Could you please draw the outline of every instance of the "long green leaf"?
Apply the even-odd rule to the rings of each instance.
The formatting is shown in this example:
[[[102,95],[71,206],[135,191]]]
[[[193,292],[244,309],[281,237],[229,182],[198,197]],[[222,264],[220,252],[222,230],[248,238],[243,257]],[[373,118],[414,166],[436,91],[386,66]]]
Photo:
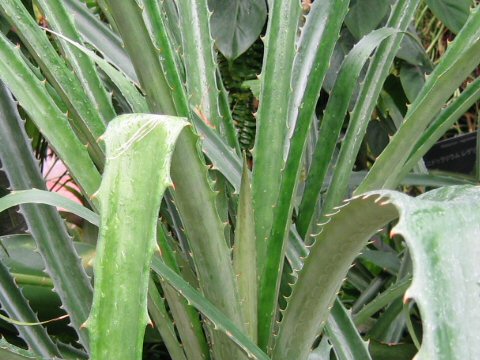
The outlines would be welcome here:
[[[315,148],[312,161],[312,165],[309,171],[303,196],[299,209],[299,218],[296,224],[302,237],[307,234],[313,220],[321,189],[328,171],[329,165],[332,159],[344,120],[349,107],[350,101],[355,89],[355,85],[360,75],[361,71],[374,49],[378,47],[386,38],[395,34],[395,30],[386,28],[382,28],[374,31],[365,37],[352,49],[343,62],[333,88],[320,126],[319,135]]]
[[[180,69],[184,65],[178,63],[173,42],[169,35],[158,1],[152,0],[143,0],[144,8],[144,17],[151,40],[151,44],[158,53],[158,57],[162,72],[169,87],[170,95],[174,104],[177,114],[181,116],[189,116],[189,110],[188,102]]]
[[[219,93],[219,87],[217,83],[216,60],[214,56],[213,40],[210,31],[210,15],[207,3],[207,0],[186,0],[177,2],[180,26],[184,29],[190,29],[190,31],[181,31],[182,39],[183,59],[185,64],[186,82],[190,105],[195,108],[216,131],[234,148],[238,148],[238,141],[235,135],[235,129],[230,117],[222,118],[220,114]]]
[[[199,280],[200,287],[204,295],[240,327],[244,326],[237,291],[233,268],[230,257],[230,251],[225,241],[224,226],[219,217],[215,202],[216,196],[210,185],[203,156],[198,148],[198,138],[190,132],[185,132],[180,135],[172,164],[172,179],[175,185],[174,197],[189,243]],[[162,66],[158,58],[158,50],[154,47],[148,31],[141,24],[143,20],[140,8],[136,2],[126,1],[121,3],[117,2],[111,10],[135,67],[151,111],[157,113],[175,114],[183,109],[175,109],[174,100],[165,98],[173,96],[163,73]],[[225,356],[243,356],[241,352],[231,346],[224,334],[213,332],[213,351],[225,351]]]
[[[271,3],[265,43],[265,52],[261,77],[262,87],[257,115],[257,126],[254,150],[254,165],[252,182],[253,192],[257,247],[258,273],[263,275],[264,263],[266,258],[270,232],[273,220],[272,208],[276,203],[279,191],[278,187],[281,177],[281,172],[284,162],[284,147],[286,132],[289,97],[291,89],[292,72],[296,47],[295,49],[296,36],[301,10],[299,2],[287,0],[277,0]],[[262,349],[267,349],[270,333],[259,328],[259,344]],[[259,313],[259,325],[269,328],[271,319]]]
[[[466,24],[449,47],[439,63],[427,80],[416,100],[410,107],[404,121],[404,125],[398,130],[394,137],[375,163],[364,181],[356,191],[357,194],[376,188],[387,188],[393,186],[398,181],[398,177],[413,148],[429,124],[438,113],[445,102],[461,83],[480,62],[480,9],[478,5],[472,12]]]
[[[143,19],[143,6],[134,0],[124,1],[119,2],[111,0],[106,1],[118,27],[127,52],[129,54],[137,75],[152,112],[172,115],[176,115],[177,113],[170,86],[165,74],[162,70],[161,61],[161,49],[156,48],[152,42],[148,28]],[[178,112],[178,116],[187,116],[189,113]]]
[[[75,23],[85,42],[92,44],[105,58],[116,66],[132,81],[138,82],[136,74],[131,61],[122,45],[120,37],[115,33],[103,22],[92,14],[83,2],[76,0],[65,0],[65,5],[74,18]]]
[[[394,58],[400,46],[405,32],[409,25],[420,0],[399,0],[392,9],[390,17],[386,25],[399,31],[399,32],[384,42],[378,49],[371,62],[356,103],[350,118],[349,124],[339,155],[338,160],[335,165],[335,171],[324,201],[322,205],[322,216],[326,215],[345,198],[352,169],[376,103],[384,82],[388,75]]]
[[[179,342],[175,333],[174,324],[168,313],[164,300],[159,293],[154,282],[150,276],[148,292],[148,305],[149,313],[153,321],[159,332],[172,360],[186,360],[185,354],[180,343]]]
[[[105,136],[107,151],[107,163],[101,186],[97,195],[100,203],[101,225],[94,270],[95,276],[95,288],[92,309],[86,324],[91,338],[91,359],[140,359],[145,328],[148,321],[147,306],[147,294],[150,263],[156,244],[156,224],[162,196],[165,189],[171,182],[169,174],[170,160],[176,138],[186,123],[180,119],[166,116],[132,114],[118,117],[110,123]]]
[[[354,89],[352,85],[359,76],[361,70],[374,48],[386,38],[396,32],[392,29],[380,29],[365,37],[348,55],[339,73],[320,128],[320,136],[318,140],[312,167],[309,176],[310,191],[319,194],[323,178],[326,174],[328,164],[332,156],[342,123],[348,108],[349,101]],[[293,209],[294,179],[298,177],[299,163],[293,174],[287,172],[282,180],[280,197],[275,221],[271,236],[272,240],[268,249],[268,257],[261,290],[270,295],[270,308],[276,299],[275,292],[271,287],[279,280],[275,276],[278,272],[280,261],[284,256],[284,244],[283,240],[286,236],[289,229],[289,217]],[[308,205],[300,210],[312,211],[308,215],[313,216],[314,205],[318,202],[316,196],[310,196],[310,192],[304,192],[304,199],[308,199]],[[270,284],[268,291],[263,290],[263,283],[266,287]],[[287,160],[287,171],[291,164]],[[305,212],[300,214],[306,216]]]
[[[60,40],[60,45],[63,51],[64,56],[69,63],[82,85],[88,97],[101,116],[104,123],[106,123],[113,119],[116,115],[110,98],[101,82],[94,64],[89,57],[84,54],[78,48]],[[45,13],[49,24],[53,29],[76,42],[81,44],[82,40],[73,22],[62,1],[58,0],[39,0],[38,2]]]
[[[72,124],[83,141],[88,143],[91,154],[98,166],[103,167],[104,159],[103,150],[97,140],[105,130],[105,126],[98,112],[88,98],[79,79],[76,76],[67,66],[65,62],[58,54],[43,31],[39,31],[39,27],[24,6],[20,0],[5,0],[0,3],[0,11],[17,31],[18,36],[20,37],[32,56],[40,66],[48,81],[52,84],[59,94],[73,116]]]
[[[241,153],[240,144],[236,129],[235,129],[233,117],[232,112],[230,108],[229,95],[222,80],[220,78],[220,72],[217,67],[217,83],[219,86],[219,100],[220,114],[223,119],[223,122],[230,128],[226,136],[228,144],[233,147],[238,155]]]
[[[183,296],[204,315],[205,315],[217,330],[222,332],[228,337],[253,359],[269,360],[269,358],[265,353],[261,351],[255,343],[226,316],[216,307],[178,275],[155,256],[152,262],[152,269],[167,281]]]
[[[172,42],[176,45],[174,46],[178,51],[180,55],[183,51],[181,49],[181,30],[178,25],[179,17],[178,11],[176,3],[171,1],[165,0],[160,1],[164,16],[165,20],[168,24],[168,27],[172,38]]]
[[[244,325],[243,316],[241,312],[240,303],[234,272],[230,257],[230,251],[225,240],[224,231],[225,226],[220,219],[215,204],[216,194],[211,190],[205,165],[200,162],[197,155],[199,152],[196,138],[187,134],[182,134],[179,139],[172,166],[172,176],[175,186],[174,199],[178,209],[184,225],[195,265],[201,290],[209,300],[230,318],[241,329]],[[231,347],[225,336],[214,332],[214,336],[220,337],[213,345],[218,347],[218,351],[224,351],[220,358],[231,355],[236,349]],[[243,356],[239,351],[235,356]],[[194,193],[190,189],[195,189]]]
[[[248,168],[245,159],[244,161],[242,179],[235,232],[235,239],[233,251],[233,257],[234,267],[239,286],[239,294],[245,318],[247,332],[251,339],[256,343],[257,335],[257,280],[258,282],[256,263],[256,246],[251,187]]]
[[[71,321],[80,338],[81,343],[88,349],[88,340],[86,331],[81,330],[81,325],[87,317],[90,309],[92,290],[90,281],[81,265],[80,260],[73,246],[64,223],[57,211],[48,206],[34,205],[21,205],[21,210],[28,225],[29,230],[34,238],[38,250],[42,256],[46,268],[55,285],[55,290],[62,300],[64,308],[69,312]],[[34,187],[47,190],[31,148],[30,141],[27,137],[15,103],[3,84],[0,88],[0,156],[3,167],[8,176],[11,188],[15,190],[30,189]],[[34,101],[40,102],[41,92]],[[61,124],[57,129],[61,131]]]
[[[334,47],[335,41],[338,37],[342,22],[348,8],[348,1],[315,2],[308,16],[299,41],[299,48],[295,58],[295,63],[293,79],[293,91],[288,110],[289,122],[285,148],[288,152],[279,189],[279,196],[274,214],[269,243],[267,249],[268,257],[265,261],[265,269],[260,275],[261,281],[259,311],[259,321],[262,327],[261,332],[262,337],[272,336],[272,330],[277,308],[277,301],[287,236],[290,228],[295,195],[301,170],[301,161],[307,142],[309,129],[314,115],[315,107]]]
[[[99,226],[99,218],[97,214],[86,208],[76,202],[61,195],[60,194],[44,190],[34,189],[26,190],[15,191],[1,198],[0,199],[0,212],[5,210],[11,207],[23,204],[44,204],[60,208],[67,209],[68,211],[81,217],[94,225]]]
[[[326,333],[339,360],[354,360],[358,359],[367,360],[372,360],[368,350],[368,343],[363,340],[354,325],[350,315],[344,307],[338,298],[336,299],[332,308],[326,326]]]
[[[289,359],[293,357],[300,359],[305,359],[311,346],[321,327],[327,319],[329,306],[331,306],[340,285],[345,276],[350,265],[366,243],[367,239],[382,225],[395,217],[395,209],[385,206],[380,209],[371,196],[365,201],[358,200],[350,202],[325,224],[309,254],[300,273],[282,320],[273,355],[273,359]],[[302,333],[296,332],[294,324],[302,323]],[[323,272],[318,272],[318,266],[322,266]]]
[[[15,283],[10,273],[3,263],[0,262],[0,302],[3,308],[7,313],[9,317],[27,323],[39,323],[38,318],[29,305],[27,301]],[[59,356],[59,351],[48,334],[45,328],[41,326],[16,326],[21,337],[27,344],[30,350],[44,357],[52,357]]]
[[[181,33],[181,29],[178,25],[179,21],[179,16],[177,6],[175,2],[176,1],[160,0],[161,9],[161,13],[166,25],[167,25],[170,40],[174,49],[176,49],[176,53],[175,56],[180,67],[179,69],[182,80],[185,81],[185,71],[182,64],[181,55],[183,53],[182,46]]]
[[[188,359],[197,359],[195,358],[209,359],[209,351],[207,343],[197,311],[191,306],[187,302],[174,288],[163,279],[159,279],[162,287],[180,337],[181,339],[183,348]],[[157,226],[157,240],[161,253],[162,258],[166,265],[178,273],[181,273],[173,251],[169,245],[167,239],[164,229],[160,226]]]
[[[89,156],[86,148],[77,138],[69,124],[66,115],[61,112],[46,91],[45,87],[31,71],[20,56],[20,49],[15,47],[6,39],[4,35],[0,33],[0,56],[3,60],[0,64],[0,77],[13,93],[20,104],[30,116],[45,137],[70,170],[72,175],[77,181],[80,186],[88,196],[93,195],[100,183],[100,175]]]
[[[370,357],[367,347],[363,341],[361,336],[355,325],[350,312],[345,309],[337,297],[330,312],[326,326],[326,330],[331,337],[336,349],[336,353],[342,352],[341,356],[350,356],[354,358],[369,359]],[[308,250],[303,241],[295,231],[291,231],[286,255],[294,271],[293,275],[297,275],[303,265],[303,261],[308,255]],[[316,359],[314,350],[308,357],[309,360]],[[324,341],[328,337],[324,337]]]

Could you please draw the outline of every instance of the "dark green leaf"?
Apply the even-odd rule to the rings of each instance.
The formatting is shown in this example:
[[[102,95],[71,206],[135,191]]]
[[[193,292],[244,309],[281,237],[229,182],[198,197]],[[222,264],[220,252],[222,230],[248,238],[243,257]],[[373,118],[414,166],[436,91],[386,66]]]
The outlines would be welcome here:
[[[359,39],[373,30],[378,26],[387,14],[390,7],[390,2],[385,0],[352,0],[350,3],[350,10],[346,17],[345,22],[349,30],[355,37]]]
[[[396,56],[412,65],[425,67],[430,73],[431,69],[431,62],[426,53],[426,51],[416,33],[416,30],[412,24],[408,29],[408,36],[404,37],[401,43],[401,46]]]
[[[399,270],[400,266],[400,262],[396,253],[387,251],[382,251],[366,249],[361,253],[360,258],[372,263],[380,267],[393,274],[396,274]]]
[[[385,126],[380,121],[374,120],[370,121],[367,128],[366,139],[371,152],[372,152],[375,157],[379,156],[383,149],[388,145],[389,139],[389,135],[387,130]]]
[[[259,36],[265,24],[267,13],[267,9],[265,0],[209,0],[208,2],[210,9],[213,13],[211,20],[211,27],[212,35],[220,52],[228,59],[235,59],[249,48]]]
[[[472,0],[426,0],[427,3],[432,12],[444,23],[446,27],[450,29],[453,33],[458,33],[465,23],[469,15],[470,6],[472,5]]]
[[[414,66],[406,64],[403,64],[400,71],[400,78],[403,88],[410,103],[412,103],[420,92],[421,89],[425,83],[425,71],[422,67],[418,66]]]

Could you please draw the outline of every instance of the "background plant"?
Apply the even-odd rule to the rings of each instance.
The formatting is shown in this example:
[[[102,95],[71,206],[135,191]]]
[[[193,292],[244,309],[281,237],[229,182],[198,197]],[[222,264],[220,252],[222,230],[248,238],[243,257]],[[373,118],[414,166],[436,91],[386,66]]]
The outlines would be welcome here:
[[[13,193],[2,198],[0,210],[19,204],[22,218],[12,212],[5,221],[13,234],[2,237],[1,305],[10,318],[17,320],[18,337],[11,335],[0,346],[5,357],[140,358],[144,344],[149,358],[161,353],[154,348],[161,343],[173,359],[227,358],[320,359],[411,358],[419,347],[418,358],[478,358],[479,314],[473,302],[478,291],[478,189],[478,177],[428,174],[421,157],[479,98],[479,82],[473,73],[480,60],[480,12],[472,1],[338,1],[230,1],[227,8],[221,1],[89,1],[90,10],[78,0],[3,1],[0,5],[3,27],[0,35],[1,121],[0,156],[6,177],[1,190]],[[33,188],[46,190],[24,126],[31,137],[44,138],[66,166],[82,193],[84,208],[40,190],[17,192]],[[419,42],[412,23],[426,8],[457,36],[443,55],[431,59]],[[414,199],[386,190],[414,185],[418,193],[429,187],[449,186]],[[57,322],[47,328],[32,323],[57,317],[62,313],[49,305],[54,301],[68,313],[70,328]],[[67,227],[59,212],[46,204],[62,207],[85,219]],[[154,330],[148,328],[143,340],[147,307]],[[263,62],[258,80],[253,79],[261,57]],[[95,284],[90,278],[95,253]],[[243,63],[244,51],[256,61]],[[179,132],[186,119],[192,128]],[[401,301],[408,287],[407,296],[417,303]],[[96,229],[100,224],[100,236],[95,250]],[[263,32],[263,53],[257,38]],[[357,195],[339,208],[335,208],[353,194]],[[217,48],[224,55],[219,67]],[[241,157],[255,143],[250,156]],[[163,187],[173,184],[162,197]],[[130,113],[163,115],[121,115]]]

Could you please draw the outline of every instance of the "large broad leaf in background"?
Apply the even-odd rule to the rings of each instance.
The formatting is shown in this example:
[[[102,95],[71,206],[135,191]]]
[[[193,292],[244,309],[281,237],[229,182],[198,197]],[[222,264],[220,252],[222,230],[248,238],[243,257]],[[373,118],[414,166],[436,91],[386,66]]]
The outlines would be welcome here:
[[[345,19],[345,23],[352,34],[358,39],[369,33],[377,27],[388,13],[391,4],[390,1],[382,0],[352,0],[350,4],[350,9]]]
[[[211,20],[211,31],[217,47],[226,58],[233,60],[247,50],[259,36],[265,24],[267,13],[267,8],[265,0],[209,0],[208,2],[210,9],[213,13]]]
[[[425,69],[420,66],[415,66],[408,64],[402,64],[400,72],[400,78],[402,86],[409,101],[412,103],[420,92],[425,83],[425,79],[426,73]]]
[[[441,20],[448,29],[457,34],[465,23],[469,15],[472,4],[472,0],[425,0],[428,6],[437,18]]]

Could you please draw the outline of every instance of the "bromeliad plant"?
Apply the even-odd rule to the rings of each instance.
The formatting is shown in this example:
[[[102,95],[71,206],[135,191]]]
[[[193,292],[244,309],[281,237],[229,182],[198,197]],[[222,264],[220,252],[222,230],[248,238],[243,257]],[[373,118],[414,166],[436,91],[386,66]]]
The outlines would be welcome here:
[[[436,66],[430,64],[410,27],[420,0],[366,1],[331,0],[310,2],[269,0],[263,65],[259,80],[248,83],[258,98],[252,172],[242,156],[229,101],[216,60],[216,47],[232,60],[252,45],[262,30],[268,4],[258,0],[222,2],[201,0],[99,0],[94,3],[102,21],[77,0],[3,0],[0,4],[3,28],[0,38],[0,135],[0,159],[12,193],[0,199],[0,211],[18,204],[26,224],[26,234],[1,237],[5,253],[0,264],[0,303],[29,349],[25,350],[1,340],[1,358],[36,358],[141,359],[146,324],[156,327],[171,359],[329,359],[333,348],[336,359],[409,358],[417,351],[401,345],[385,348],[376,340],[399,344],[407,332],[418,349],[417,359],[480,359],[480,312],[478,308],[480,191],[465,178],[422,174],[422,156],[480,96],[480,82],[477,77],[459,95],[457,90],[480,63],[480,11],[468,0],[430,7],[442,19],[457,15],[458,34]],[[22,116],[34,125],[65,164],[83,194],[85,208],[47,191],[26,135]],[[73,347],[65,336],[52,337],[39,323],[34,304],[40,294],[24,297],[17,284],[27,293],[27,285],[54,288],[80,342]],[[100,229],[95,252],[90,245],[73,240],[54,205],[70,211]],[[388,189],[410,184],[430,186],[450,185],[414,198]],[[398,218],[389,238],[385,232],[366,248],[373,235]],[[363,162],[368,171],[361,171],[362,153],[373,159]],[[86,275],[94,261],[94,282]],[[405,94],[412,100],[407,108]]]

